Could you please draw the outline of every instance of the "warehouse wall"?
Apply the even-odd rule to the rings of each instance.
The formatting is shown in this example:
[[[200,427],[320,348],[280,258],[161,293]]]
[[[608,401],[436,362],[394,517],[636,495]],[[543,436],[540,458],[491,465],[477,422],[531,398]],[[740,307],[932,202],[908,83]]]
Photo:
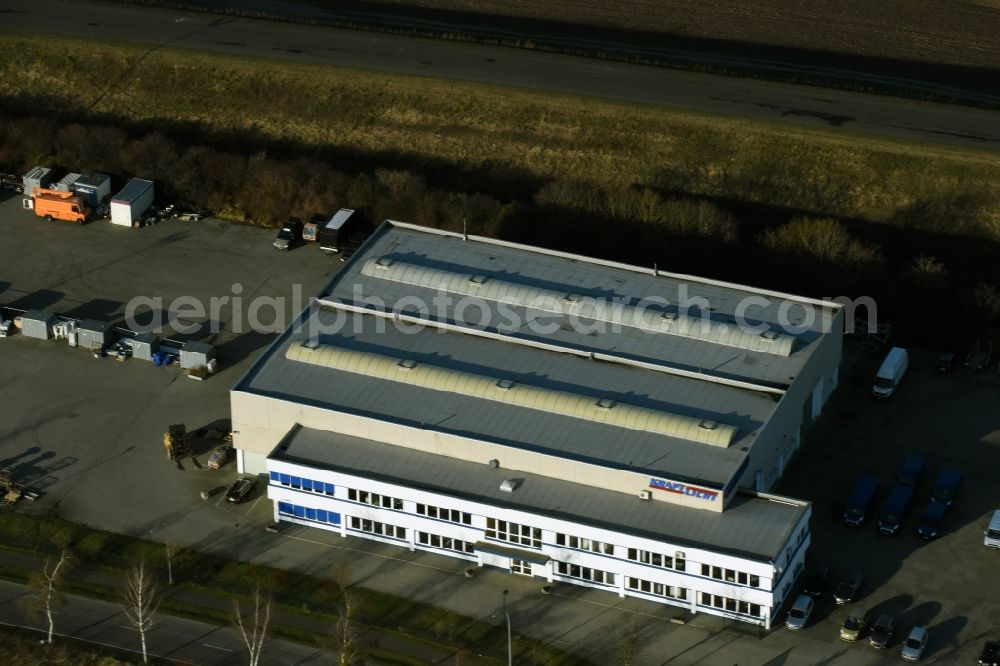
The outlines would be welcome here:
[[[270,454],[284,436],[296,425],[354,436],[468,461],[485,464],[492,459],[497,459],[503,468],[531,473],[629,494],[636,494],[650,487],[650,475],[613,469],[431,430],[395,424],[379,420],[237,391],[231,391],[231,406],[235,446],[245,452],[266,455]],[[711,501],[683,494],[652,490],[653,501],[664,501],[709,511],[722,512],[727,498],[720,489],[717,498]]]

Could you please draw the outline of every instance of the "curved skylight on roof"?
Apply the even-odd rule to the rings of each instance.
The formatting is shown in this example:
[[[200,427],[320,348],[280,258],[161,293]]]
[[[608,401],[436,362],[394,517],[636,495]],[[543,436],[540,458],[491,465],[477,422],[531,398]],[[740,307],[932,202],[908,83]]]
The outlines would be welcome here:
[[[510,379],[479,375],[407,359],[325,345],[313,346],[291,345],[286,353],[287,359],[433,390],[449,392],[624,428],[654,433],[727,448],[738,433],[737,427],[719,422],[675,414],[622,403],[610,398],[598,398],[535,386]]]
[[[471,296],[509,305],[632,327],[649,332],[673,335],[759,352],[789,357],[794,347],[795,337],[772,330],[759,331],[743,330],[732,324],[654,307],[642,308],[611,300],[590,298],[570,290],[560,291],[511,282],[478,274],[464,274],[382,257],[366,261],[361,271],[363,275],[409,285],[440,290],[448,293]]]

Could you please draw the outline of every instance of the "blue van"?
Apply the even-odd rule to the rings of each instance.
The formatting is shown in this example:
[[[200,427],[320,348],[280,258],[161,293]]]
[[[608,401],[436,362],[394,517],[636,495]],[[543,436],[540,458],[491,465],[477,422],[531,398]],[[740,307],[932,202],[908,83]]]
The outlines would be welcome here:
[[[896,476],[896,483],[912,486],[916,486],[924,467],[924,458],[918,455],[911,454],[907,456],[902,466]]]
[[[931,501],[935,503],[940,503],[946,506],[950,506],[954,500],[954,498],[961,483],[962,477],[960,471],[947,469],[941,471],[934,485]]]
[[[893,535],[899,530],[912,503],[914,492],[914,486],[898,482],[892,489],[886,501],[882,506],[879,514],[878,525],[879,530],[882,534]]]
[[[867,515],[874,501],[878,485],[876,477],[866,475],[859,478],[856,483],[843,513],[843,520],[849,526],[857,527],[863,525]]]
[[[945,515],[948,509],[947,505],[941,502],[931,501],[925,509],[918,522],[917,532],[920,537],[929,540],[937,537],[942,529]]]

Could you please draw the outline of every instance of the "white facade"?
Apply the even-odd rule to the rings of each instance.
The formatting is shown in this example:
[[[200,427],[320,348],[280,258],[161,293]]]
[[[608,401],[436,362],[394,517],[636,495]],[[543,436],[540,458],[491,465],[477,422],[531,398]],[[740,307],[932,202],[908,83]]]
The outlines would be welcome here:
[[[441,554],[550,582],[563,581],[769,627],[791,590],[809,547],[809,504],[762,494],[774,486],[837,385],[844,312],[835,304],[473,237],[465,237],[387,222],[247,372],[230,394],[239,471],[268,474],[275,519]],[[606,294],[628,303],[688,291],[710,303],[707,329],[694,329],[668,309],[593,335],[568,325],[587,293]],[[413,314],[400,303],[441,293],[486,302],[489,326],[469,324],[456,303],[441,311]],[[549,295],[548,315],[562,323],[543,336],[525,327],[501,328],[507,316],[532,314],[535,306],[518,301],[540,293]],[[779,313],[817,309],[827,325],[814,323],[783,334]],[[763,332],[726,333],[751,298]],[[530,479],[512,495],[501,492],[486,468]],[[635,307],[618,305],[588,310],[610,322]],[[417,477],[418,466],[433,470],[437,476]]]
[[[274,501],[274,519],[332,531],[344,536],[357,536],[413,550],[422,550],[469,561],[479,566],[493,566],[549,582],[561,581],[671,605],[692,612],[703,612],[769,627],[801,567],[809,544],[808,523],[811,511],[805,510],[777,564],[677,544],[673,544],[527,512],[514,510],[271,458],[267,462],[269,479],[268,497]],[[511,525],[523,526],[529,529],[513,539]],[[485,552],[475,545],[482,544],[499,552]],[[508,539],[502,539],[502,522],[506,523]],[[448,511],[448,518],[441,518],[440,508]],[[430,517],[428,506],[440,517]]]

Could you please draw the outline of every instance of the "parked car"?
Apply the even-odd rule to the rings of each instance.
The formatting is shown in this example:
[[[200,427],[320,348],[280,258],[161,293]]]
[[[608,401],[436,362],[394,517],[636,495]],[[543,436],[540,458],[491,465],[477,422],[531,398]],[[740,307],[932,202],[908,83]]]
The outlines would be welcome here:
[[[912,628],[902,647],[901,654],[902,658],[909,661],[916,661],[921,658],[926,646],[928,639],[928,632],[922,627],[917,626]]]
[[[869,644],[876,648],[883,649],[887,647],[890,643],[895,630],[895,619],[890,615],[884,614],[879,616],[872,627]]]
[[[932,501],[950,506],[953,502],[958,489],[961,484],[962,476],[960,472],[956,470],[947,469],[940,472],[935,482],[932,494]]]
[[[806,626],[813,610],[814,603],[812,598],[801,593],[795,600],[788,613],[786,621],[786,627],[790,630],[799,630]]]
[[[302,231],[303,225],[301,219],[294,217],[290,217],[284,224],[276,236],[273,245],[276,249],[283,250],[289,250],[296,242],[302,238]]]
[[[849,573],[840,580],[835,589],[834,594],[835,602],[839,605],[850,603],[857,599],[863,583],[863,575],[859,572],[855,571]]]
[[[876,478],[868,474],[859,478],[856,482],[843,513],[844,522],[849,526],[856,527],[862,526],[875,499],[878,486],[878,482]]]
[[[948,509],[947,505],[937,502],[932,501],[926,508],[919,519],[917,527],[917,534],[922,538],[929,540],[937,537],[942,529],[945,515]]]
[[[978,662],[980,666],[1000,666],[1000,641],[987,641],[985,644]]]
[[[914,486],[901,483],[896,483],[882,507],[879,514],[878,523],[879,530],[882,534],[893,535],[899,531],[912,504],[914,492]]]
[[[257,485],[257,481],[256,477],[248,476],[242,476],[236,480],[227,493],[226,500],[232,503],[240,503],[245,501]]]
[[[1000,508],[992,513],[990,521],[987,528],[984,532],[984,545],[993,548],[1000,548]]]
[[[922,473],[924,467],[925,461],[922,456],[912,454],[908,455],[896,476],[896,483],[912,486],[916,486]]]
[[[831,576],[831,570],[829,566],[824,565],[815,568],[811,574],[806,580],[802,592],[807,595],[813,598],[817,598],[821,596],[826,589]]]
[[[840,638],[845,641],[852,642],[858,641],[870,623],[870,615],[868,611],[862,608],[853,607],[840,628]]]

